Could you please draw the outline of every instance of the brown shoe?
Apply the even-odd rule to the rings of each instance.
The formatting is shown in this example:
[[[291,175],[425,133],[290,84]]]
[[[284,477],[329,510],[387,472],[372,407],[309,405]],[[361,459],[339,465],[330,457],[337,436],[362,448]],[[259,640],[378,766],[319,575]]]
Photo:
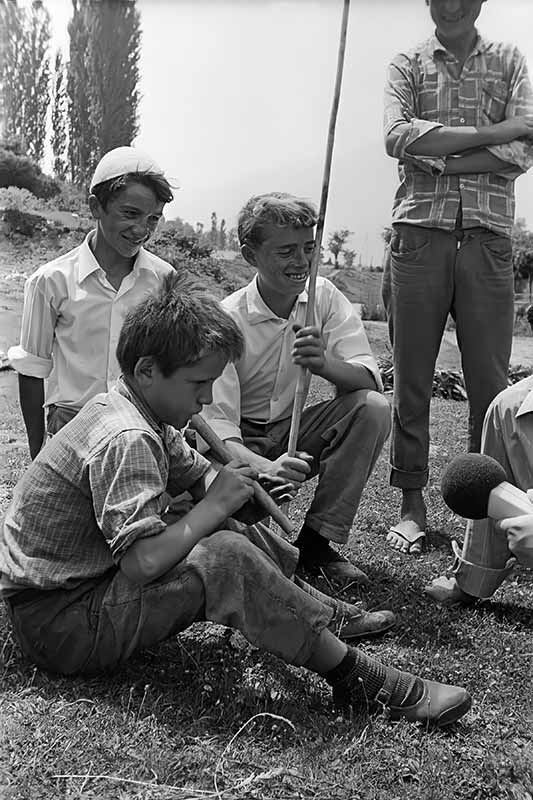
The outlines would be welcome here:
[[[345,641],[350,641],[364,637],[380,635],[391,629],[396,623],[395,615],[391,611],[387,610],[368,612],[346,603],[342,603],[342,607],[332,620],[328,627],[337,637]]]
[[[345,584],[354,583],[364,586],[369,585],[370,581],[367,575],[350,562],[349,560],[336,551],[329,547],[325,553],[319,556],[301,551],[298,566],[298,571],[316,576],[322,575],[332,582]]]

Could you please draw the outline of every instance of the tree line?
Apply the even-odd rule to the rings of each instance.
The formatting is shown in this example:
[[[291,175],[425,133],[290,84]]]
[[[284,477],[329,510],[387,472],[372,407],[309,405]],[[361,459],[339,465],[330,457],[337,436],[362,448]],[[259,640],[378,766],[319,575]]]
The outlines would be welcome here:
[[[100,157],[112,147],[131,144],[139,129],[138,108],[140,98],[138,87],[141,38],[140,17],[134,0],[72,0],[72,16],[68,26],[69,48],[67,56],[60,51],[51,52],[50,16],[42,0],[33,0],[30,5],[22,5],[16,0],[0,0],[0,143],[10,152],[28,157],[34,164],[41,165],[45,155],[49,115],[51,120],[51,144],[54,176],[61,181],[70,180],[75,186],[86,187]]]

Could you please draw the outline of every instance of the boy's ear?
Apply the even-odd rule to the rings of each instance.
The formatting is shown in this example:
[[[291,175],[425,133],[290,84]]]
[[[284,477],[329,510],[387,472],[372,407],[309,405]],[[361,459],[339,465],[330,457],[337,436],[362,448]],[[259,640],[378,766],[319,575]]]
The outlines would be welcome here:
[[[243,257],[251,266],[256,267],[256,258],[255,251],[247,243],[243,243],[245,244],[241,245],[240,251]]]
[[[144,387],[150,386],[152,383],[154,375],[154,370],[156,367],[154,360],[152,356],[144,356],[139,358],[134,368],[133,375],[138,384]]]
[[[94,219],[98,220],[101,216],[104,211],[98,199],[94,194],[90,194],[88,200],[88,204],[92,215]]]

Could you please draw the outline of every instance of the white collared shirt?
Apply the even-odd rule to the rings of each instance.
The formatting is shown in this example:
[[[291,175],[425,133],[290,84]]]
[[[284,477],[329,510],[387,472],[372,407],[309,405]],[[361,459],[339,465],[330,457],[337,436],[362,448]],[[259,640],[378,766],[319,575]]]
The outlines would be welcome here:
[[[20,344],[9,349],[8,354],[11,366],[21,374],[46,379],[45,406],[53,404],[79,409],[92,397],[98,393],[108,391],[120,373],[115,353],[121,327],[127,312],[148,296],[157,291],[165,275],[172,271],[171,265],[142,248],[137,256],[132,271],[124,277],[118,290],[111,285],[88,245],[95,232],[91,232],[80,246],[37,269],[26,281]]]
[[[306,289],[299,295],[288,319],[278,317],[261,298],[255,277],[250,284],[230,295],[222,301],[223,307],[239,324],[245,339],[245,354],[236,364],[229,364],[213,387],[213,404],[204,407],[202,414],[222,439],[241,438],[240,425],[241,419],[263,422],[271,422],[289,417],[292,411],[299,369],[292,361],[291,352],[295,338],[293,327],[294,322],[304,325],[307,301]],[[351,364],[360,364],[367,368],[373,376],[378,389],[382,390],[381,378],[359,315],[349,300],[326,278],[318,277],[316,288],[315,323],[319,328],[326,344],[326,354]]]

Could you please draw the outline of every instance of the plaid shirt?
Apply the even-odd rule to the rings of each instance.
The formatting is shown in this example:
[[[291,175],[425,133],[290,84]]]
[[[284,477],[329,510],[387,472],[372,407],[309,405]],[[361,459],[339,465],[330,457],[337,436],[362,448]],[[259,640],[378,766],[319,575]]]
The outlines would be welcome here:
[[[7,511],[0,542],[0,571],[16,584],[43,589],[62,587],[71,588],[84,580],[102,575],[119,561],[129,547],[138,539],[158,534],[167,527],[161,518],[163,491],[176,496],[194,485],[210,468],[209,462],[187,445],[179,431],[156,420],[141,399],[121,379],[117,391],[100,394],[91,399],[75,418],[47,443],[16,486],[12,503]]]
[[[457,59],[433,36],[419,47],[396,56],[389,66],[385,95],[384,132],[390,146],[389,153],[399,160],[400,185],[393,206],[392,221],[450,230],[454,228],[461,209],[464,228],[481,226],[509,236],[515,216],[514,179],[533,165],[533,144],[520,140],[487,148],[494,155],[516,167],[513,171],[502,173],[442,175],[445,165],[445,158],[410,155],[405,152],[409,145],[432,130],[444,126],[482,126],[499,122],[507,118],[533,113],[533,95],[524,58],[516,48],[509,44],[490,42],[478,36],[473,52],[467,59],[458,79],[448,65],[457,67]]]

